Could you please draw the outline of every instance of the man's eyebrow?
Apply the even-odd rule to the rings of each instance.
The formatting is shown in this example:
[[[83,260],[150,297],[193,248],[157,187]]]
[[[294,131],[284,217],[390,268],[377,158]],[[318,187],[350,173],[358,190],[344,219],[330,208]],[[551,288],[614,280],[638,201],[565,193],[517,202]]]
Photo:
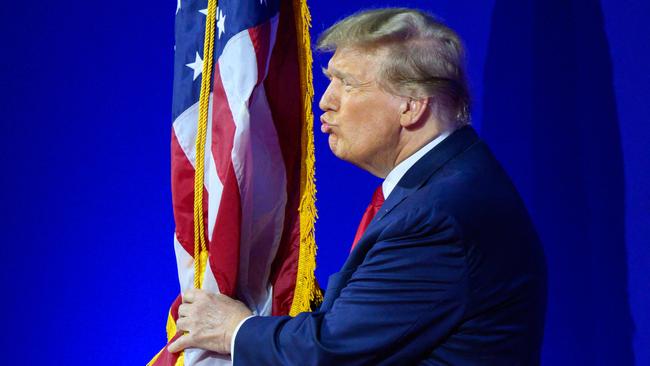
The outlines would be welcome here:
[[[340,71],[336,69],[329,69],[322,67],[322,71],[325,76],[330,79],[333,77],[335,77],[339,79],[359,83],[359,81],[351,75],[348,74]]]

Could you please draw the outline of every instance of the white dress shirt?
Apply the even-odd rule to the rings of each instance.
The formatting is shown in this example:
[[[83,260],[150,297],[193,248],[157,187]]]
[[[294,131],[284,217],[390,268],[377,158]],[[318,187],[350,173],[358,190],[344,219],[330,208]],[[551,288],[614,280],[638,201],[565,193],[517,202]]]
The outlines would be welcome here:
[[[450,132],[444,132],[436,138],[425,145],[413,154],[393,168],[387,176],[382,184],[382,188],[384,199],[387,199],[390,194],[401,179],[412,166],[428,152],[431,150],[452,133]],[[240,322],[237,326],[233,334],[231,342],[231,357],[234,366],[234,351],[235,341],[238,331],[245,321],[255,316],[256,315],[251,315]]]
[[[436,138],[425,145],[413,154],[393,168],[387,176],[382,184],[382,188],[384,199],[387,199],[390,194],[401,179],[412,166],[421,158],[451,134],[450,132],[444,132]]]

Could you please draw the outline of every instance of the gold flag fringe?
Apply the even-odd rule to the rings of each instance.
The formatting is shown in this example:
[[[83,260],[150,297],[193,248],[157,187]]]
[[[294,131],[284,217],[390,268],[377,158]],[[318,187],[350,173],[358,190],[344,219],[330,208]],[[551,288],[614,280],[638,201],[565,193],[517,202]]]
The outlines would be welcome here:
[[[315,165],[312,104],[314,94],[313,85],[311,43],[309,29],[311,25],[311,17],[306,0],[293,0],[293,8],[297,35],[301,93],[303,110],[302,123],[302,148],[299,216],[300,220],[300,244],[298,268],[294,295],[289,315],[294,316],[302,312],[311,310],[312,304],[320,304],[322,300],[322,294],[315,281],[314,273],[315,269],[316,247],[314,232],[314,227],[317,214],[315,203]]]

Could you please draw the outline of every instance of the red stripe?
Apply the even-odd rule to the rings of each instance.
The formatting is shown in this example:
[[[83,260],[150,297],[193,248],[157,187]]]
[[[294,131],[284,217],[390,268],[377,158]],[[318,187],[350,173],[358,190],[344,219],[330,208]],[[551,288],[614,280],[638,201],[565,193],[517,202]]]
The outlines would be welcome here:
[[[231,158],[231,154],[234,141],[235,125],[232,113],[229,108],[228,102],[221,77],[219,64],[217,63],[215,70],[213,98],[213,138],[212,151],[215,161],[218,175],[223,185],[223,190],[209,249],[210,253],[210,264],[221,293],[230,296],[235,294],[239,264],[239,252],[241,225],[241,202],[238,183]]]
[[[289,313],[295,288],[300,246],[300,225],[298,209],[300,201],[301,155],[302,117],[301,95],[298,62],[296,31],[292,6],[292,2],[282,0],[276,40],[270,60],[268,76],[264,83],[265,89],[281,148],[287,176],[287,201],[283,233],[278,251],[271,270],[271,279],[273,286],[273,315],[284,315]]]
[[[256,54],[256,57],[258,69],[258,76],[257,85],[265,78],[269,52],[270,51],[271,21],[266,22],[261,24],[248,30],[251,41]]]
[[[194,220],[193,216],[194,204],[194,178],[195,172],[193,167],[179,143],[176,135],[172,131],[171,146],[171,177],[172,199],[173,209],[176,226],[176,235],[179,242],[188,253],[193,256],[194,248]],[[208,193],[204,188],[203,199],[203,207],[204,223],[207,222],[207,203]],[[207,229],[206,231],[206,241],[207,239]]]
[[[172,317],[174,320],[175,322],[178,318],[178,311],[179,307],[182,303],[182,295],[178,295],[177,297],[172,304],[170,308],[170,313]]]
[[[170,366],[175,364],[177,360],[181,353],[173,353],[169,352],[167,348],[169,344],[170,344],[180,337],[182,334],[182,332],[177,332],[176,334],[164,348],[161,352],[159,356],[153,364],[153,366]]]
[[[171,353],[167,350],[167,346],[177,339],[182,335],[182,332],[177,332],[174,337],[170,340],[162,351],[159,357],[153,365],[154,366],[165,366],[174,365],[179,356],[179,353]],[[180,294],[174,301],[171,306],[170,311],[172,317],[176,322],[178,318],[178,309],[183,300]]]

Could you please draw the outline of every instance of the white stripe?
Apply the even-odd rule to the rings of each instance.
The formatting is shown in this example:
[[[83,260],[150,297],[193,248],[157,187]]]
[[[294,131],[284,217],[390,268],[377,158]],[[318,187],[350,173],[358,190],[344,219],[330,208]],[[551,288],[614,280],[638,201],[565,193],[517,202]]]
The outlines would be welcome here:
[[[223,84],[236,127],[232,153],[231,157],[238,181],[241,199],[242,215],[240,254],[240,268],[238,276],[238,285],[243,291],[237,295],[247,302],[249,306],[259,313],[269,297],[268,282],[272,261],[275,256],[282,234],[286,201],[286,173],[277,135],[264,90],[262,85],[254,89],[258,78],[255,52],[248,30],[235,35],[226,46],[219,60],[219,67]],[[277,16],[271,22],[272,40],[277,28]]]
[[[196,151],[195,147],[198,124],[199,108],[199,102],[197,102],[180,114],[173,123],[173,129],[180,146],[193,167],[195,167],[196,161]],[[209,103],[208,124],[212,119],[212,112],[213,96],[210,92]],[[208,166],[208,154],[206,154],[205,166]],[[209,135],[207,138],[210,139]]]
[[[173,125],[174,132],[181,148],[192,166],[196,167],[196,155],[195,142],[197,131],[199,108],[199,103],[196,103],[178,116]],[[205,176],[204,180],[206,189],[208,192],[208,220],[207,224],[208,232],[208,238],[212,237],[214,227],[223,189],[223,185],[219,178],[217,173],[215,160],[211,149],[207,147],[205,157]],[[179,274],[179,279],[181,286],[181,290],[184,291],[192,286],[192,281],[187,288],[186,278],[193,278],[193,266],[179,265],[180,261],[184,261],[189,254],[180,244],[176,246],[177,239],[175,237],[175,249]],[[209,100],[208,125],[207,126],[206,147],[212,146],[212,110],[213,96],[211,92]]]
[[[206,171],[206,188],[208,192],[208,220],[207,224],[209,241],[211,239],[214,231],[218,210],[220,206],[221,196],[222,198],[223,185],[219,177],[216,169],[216,165],[212,157],[212,153],[210,152],[211,159]]]
[[[219,287],[214,276],[214,271],[212,270],[210,262],[208,260],[205,270],[203,284],[203,289],[206,291],[213,293],[220,293]]]
[[[193,288],[193,259],[191,255],[187,253],[184,247],[182,246],[174,233],[174,251],[175,251],[177,267],[179,282],[181,293],[183,293],[189,289]]]
[[[201,349],[193,348],[189,348],[185,350],[184,359],[184,366],[227,366],[232,365],[231,359],[229,355],[222,355],[212,352]]]
[[[212,114],[213,94],[211,93],[209,99],[207,133],[206,140],[205,167],[205,174],[204,178],[205,186],[208,192],[208,238],[212,238],[214,227],[223,189],[223,185],[219,178],[217,173],[215,160],[210,147],[212,146]],[[197,102],[178,116],[173,125],[174,131],[180,146],[193,167],[196,167],[196,152],[195,143],[197,131],[199,108],[199,103]]]
[[[204,181],[208,195],[208,220],[207,224],[208,234],[208,240],[211,240],[222,195],[223,185],[218,175],[216,167],[216,162],[212,152],[212,141],[213,135],[212,130],[213,124],[212,111],[212,92],[210,96],[210,101],[206,141],[206,160]]]

